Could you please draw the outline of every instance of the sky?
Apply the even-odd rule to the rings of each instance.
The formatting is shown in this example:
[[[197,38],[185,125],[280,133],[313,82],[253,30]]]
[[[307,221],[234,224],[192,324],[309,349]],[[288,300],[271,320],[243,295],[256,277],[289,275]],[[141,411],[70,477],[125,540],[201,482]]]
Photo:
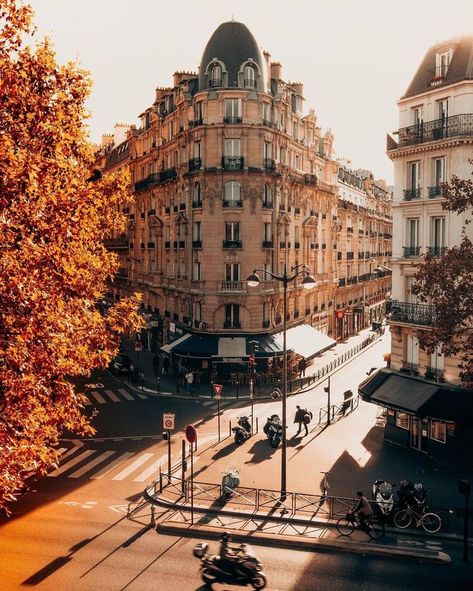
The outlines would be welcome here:
[[[473,34],[473,0],[467,0],[353,0],[238,0],[178,0],[30,0],[36,15],[35,21],[42,36],[48,35],[54,43],[59,63],[77,59],[83,67],[91,72],[94,86],[88,105],[92,115],[90,122],[91,140],[99,143],[102,133],[111,133],[116,122],[137,124],[138,115],[153,103],[155,87],[172,85],[172,75],[177,70],[196,71],[207,41],[220,23],[234,19],[247,25],[261,49],[269,51],[273,60],[282,63],[284,81],[303,81],[305,100],[304,112],[314,107],[319,126],[334,133],[336,157],[350,159],[352,168],[371,169],[376,177],[393,183],[393,167],[386,155],[386,134],[398,128],[397,101],[407,88],[428,48],[440,41],[467,34]]]

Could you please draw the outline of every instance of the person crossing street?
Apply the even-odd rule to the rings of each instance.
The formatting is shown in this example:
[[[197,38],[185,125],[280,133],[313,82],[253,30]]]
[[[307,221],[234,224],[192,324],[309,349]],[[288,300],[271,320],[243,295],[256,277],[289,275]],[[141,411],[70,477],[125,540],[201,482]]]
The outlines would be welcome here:
[[[302,409],[298,404],[296,407],[296,412],[294,420],[294,423],[298,423],[298,430],[295,436],[298,436],[302,429],[303,425],[305,429],[305,436],[309,435],[308,434],[308,422],[310,422],[310,416],[307,409]],[[307,416],[309,420],[305,418]]]

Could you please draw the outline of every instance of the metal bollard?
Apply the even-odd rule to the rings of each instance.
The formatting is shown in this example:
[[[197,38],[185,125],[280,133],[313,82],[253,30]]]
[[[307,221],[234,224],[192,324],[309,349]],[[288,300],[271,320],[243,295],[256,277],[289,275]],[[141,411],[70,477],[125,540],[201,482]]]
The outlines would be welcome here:
[[[229,422],[229,437],[231,437],[232,431],[232,425],[230,420]]]
[[[260,432],[259,431],[258,417],[256,417],[256,433]]]

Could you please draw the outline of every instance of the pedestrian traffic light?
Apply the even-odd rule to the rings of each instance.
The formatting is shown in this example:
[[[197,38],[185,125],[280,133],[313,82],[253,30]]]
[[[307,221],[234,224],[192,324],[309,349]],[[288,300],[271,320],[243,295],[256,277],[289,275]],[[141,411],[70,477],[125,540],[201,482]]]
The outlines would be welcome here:
[[[250,365],[254,365],[255,363],[255,355],[253,354],[252,353],[249,357],[249,363]]]
[[[170,440],[169,439],[170,433],[169,431],[166,431],[162,432],[162,439],[166,441]]]

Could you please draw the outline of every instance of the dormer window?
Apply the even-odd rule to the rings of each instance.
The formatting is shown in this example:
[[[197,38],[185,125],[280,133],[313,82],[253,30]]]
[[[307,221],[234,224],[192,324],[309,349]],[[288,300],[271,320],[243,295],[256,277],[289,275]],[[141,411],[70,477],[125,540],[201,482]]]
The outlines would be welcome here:
[[[221,86],[222,84],[222,69],[220,65],[216,64],[212,66],[210,80],[210,86],[213,87]]]
[[[256,82],[255,71],[253,67],[249,65],[245,67],[244,72],[244,86],[247,88],[255,88],[256,84]]]
[[[436,54],[436,58],[435,67],[431,83],[435,85],[443,81],[448,71],[451,62],[452,54],[452,49],[445,51],[441,51]]]

